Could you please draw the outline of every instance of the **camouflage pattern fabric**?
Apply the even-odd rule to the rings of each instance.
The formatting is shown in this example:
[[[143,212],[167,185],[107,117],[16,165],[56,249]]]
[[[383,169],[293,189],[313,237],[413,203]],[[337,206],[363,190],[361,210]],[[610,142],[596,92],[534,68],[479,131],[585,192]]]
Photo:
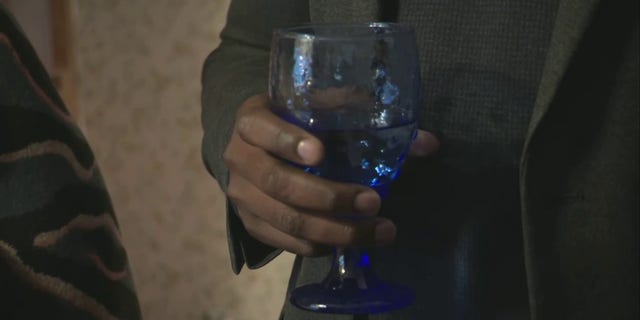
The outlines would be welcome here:
[[[108,194],[89,145],[69,114],[33,49],[11,16],[0,5],[0,319],[141,319],[140,311],[128,264],[126,253],[121,241],[115,215]]]

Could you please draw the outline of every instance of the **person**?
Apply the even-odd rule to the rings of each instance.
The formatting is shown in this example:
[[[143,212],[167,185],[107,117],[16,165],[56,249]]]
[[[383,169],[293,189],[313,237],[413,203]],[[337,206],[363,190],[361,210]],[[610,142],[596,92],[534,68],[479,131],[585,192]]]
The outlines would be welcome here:
[[[412,285],[417,297],[410,307],[386,314],[370,315],[370,319],[629,319],[638,318],[638,133],[638,1],[578,1],[566,0],[524,1],[354,1],[232,0],[220,45],[206,60],[202,76],[203,160],[228,197],[227,220],[232,269],[238,274],[244,265],[251,269],[262,267],[284,250],[297,254],[287,292],[302,284],[321,281],[332,261],[325,254],[331,246],[375,246],[372,264],[377,274],[388,281]],[[420,52],[426,100],[418,138],[398,180],[390,185],[389,195],[383,202],[374,191],[357,185],[328,181],[304,172],[286,162],[312,167],[323,159],[323,144],[312,135],[272,115],[266,95],[271,31],[276,28],[309,23],[342,23],[392,20],[414,26]],[[285,299],[281,319],[350,319],[354,316],[312,313],[294,307]],[[353,222],[334,218],[345,210],[374,218]]]
[[[8,11],[0,3],[0,319],[141,319],[141,314],[124,247],[121,242],[115,215],[109,196],[89,145],[67,110],[54,85],[25,35]]]

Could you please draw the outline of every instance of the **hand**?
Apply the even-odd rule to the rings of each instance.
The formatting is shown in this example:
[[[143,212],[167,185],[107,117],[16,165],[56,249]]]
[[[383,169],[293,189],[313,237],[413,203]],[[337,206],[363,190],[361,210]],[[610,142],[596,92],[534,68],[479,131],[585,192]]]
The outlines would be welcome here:
[[[287,163],[283,159],[306,166],[314,166],[322,160],[324,149],[322,143],[310,133],[279,118],[270,111],[266,95],[257,95],[246,100],[239,108],[230,141],[224,153],[224,160],[229,170],[229,181],[227,193],[246,229],[250,235],[263,243],[301,255],[312,256],[326,253],[329,246],[369,246],[390,244],[395,238],[396,226],[386,218],[376,217],[381,201],[375,190],[356,184],[335,182],[312,175]],[[424,156],[437,151],[439,144],[434,136],[421,130],[411,148],[411,154]],[[340,215],[361,215],[370,219],[342,220]]]

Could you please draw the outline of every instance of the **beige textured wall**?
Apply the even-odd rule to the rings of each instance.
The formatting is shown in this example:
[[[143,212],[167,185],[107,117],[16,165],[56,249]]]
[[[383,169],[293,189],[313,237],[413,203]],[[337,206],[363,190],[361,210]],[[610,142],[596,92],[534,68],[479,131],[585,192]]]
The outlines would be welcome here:
[[[192,0],[186,1],[164,0],[75,0],[80,121],[93,147],[111,193],[133,269],[143,313],[146,319],[276,319],[282,302],[292,259],[291,255],[281,256],[265,268],[255,271],[244,270],[240,276],[233,276],[228,258],[223,207],[224,199],[215,183],[206,172],[200,158],[201,131],[199,121],[200,72],[205,57],[219,43],[218,34],[224,22],[228,0]]]

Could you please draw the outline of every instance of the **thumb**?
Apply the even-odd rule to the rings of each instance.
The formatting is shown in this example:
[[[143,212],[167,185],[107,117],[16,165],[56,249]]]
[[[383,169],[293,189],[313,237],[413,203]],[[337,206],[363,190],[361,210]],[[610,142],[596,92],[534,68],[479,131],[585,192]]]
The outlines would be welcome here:
[[[436,153],[440,147],[440,143],[436,136],[429,132],[422,130],[418,130],[416,137],[412,143],[410,148],[409,155],[413,156],[424,157],[429,156]]]

